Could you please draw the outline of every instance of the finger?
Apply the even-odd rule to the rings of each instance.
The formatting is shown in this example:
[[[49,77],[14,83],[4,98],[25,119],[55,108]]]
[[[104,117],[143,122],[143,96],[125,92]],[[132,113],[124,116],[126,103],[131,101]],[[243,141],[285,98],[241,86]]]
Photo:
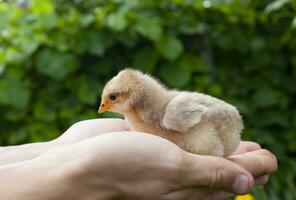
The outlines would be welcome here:
[[[247,170],[255,177],[269,174],[277,170],[278,164],[277,166],[277,161],[274,155],[268,151],[264,149],[254,151],[242,154],[230,156],[228,159],[238,164]]]
[[[234,196],[234,194],[227,192],[223,191],[219,191],[215,190],[211,192],[210,192],[205,195],[206,196],[205,200],[214,200],[223,199],[227,199]],[[269,178],[269,176],[267,175],[263,176],[262,176],[255,178],[255,184],[256,186],[261,185],[263,185],[267,183]]]
[[[255,183],[256,187],[258,185],[263,185],[267,183],[269,179],[269,176],[267,175],[263,175],[265,176],[260,176],[255,178]]]
[[[238,147],[232,154],[233,155],[241,154],[246,153],[252,151],[258,150],[262,148],[261,147],[258,143],[247,141],[244,141],[240,142],[240,143]]]
[[[210,188],[218,189],[227,191],[232,193],[239,194],[244,194],[250,191],[253,186],[254,182],[252,175],[246,170],[238,165],[223,158],[211,156],[204,156],[189,154],[188,161],[186,161],[186,168],[183,179],[184,181],[182,184],[186,187],[198,187],[202,186]]]

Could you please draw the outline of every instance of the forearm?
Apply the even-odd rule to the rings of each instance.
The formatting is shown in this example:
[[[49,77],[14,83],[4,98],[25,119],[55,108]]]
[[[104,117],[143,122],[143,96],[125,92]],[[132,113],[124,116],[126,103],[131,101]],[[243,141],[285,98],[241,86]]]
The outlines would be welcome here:
[[[64,156],[64,153],[74,152],[71,149],[67,150],[68,148],[61,147],[49,151],[33,159],[17,163],[0,166],[0,199],[27,200],[75,200],[97,199],[104,200],[109,200],[114,199],[116,192],[107,185],[102,178],[104,172],[101,174],[90,174],[92,180],[101,184],[93,186],[91,182],[85,180],[85,177],[80,176],[77,180],[77,171],[85,171],[86,174],[91,173],[79,162],[75,162],[73,158],[76,158],[75,153],[69,154],[72,156]],[[94,180],[93,177],[97,177]]]
[[[34,143],[15,146],[0,147],[0,166],[11,164],[28,160],[32,159],[51,148],[57,146],[57,144],[53,141],[51,142]]]

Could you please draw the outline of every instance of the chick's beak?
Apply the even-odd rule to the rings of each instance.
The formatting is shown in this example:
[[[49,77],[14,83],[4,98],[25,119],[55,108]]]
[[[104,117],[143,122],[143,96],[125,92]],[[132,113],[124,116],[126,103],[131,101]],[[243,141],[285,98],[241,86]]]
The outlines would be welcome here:
[[[98,111],[98,113],[102,113],[108,111],[112,106],[112,104],[108,103],[106,103],[102,102]]]

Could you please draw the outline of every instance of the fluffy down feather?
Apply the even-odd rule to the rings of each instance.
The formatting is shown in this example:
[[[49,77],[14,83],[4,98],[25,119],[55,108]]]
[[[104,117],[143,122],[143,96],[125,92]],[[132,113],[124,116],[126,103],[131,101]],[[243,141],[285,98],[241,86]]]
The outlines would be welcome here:
[[[100,112],[108,110],[121,113],[123,114],[133,130],[146,132],[152,134],[165,138],[173,142],[183,149],[192,153],[207,155],[223,156],[224,157],[229,155],[235,150],[239,143],[240,139],[240,134],[243,128],[243,123],[240,115],[235,107],[225,102],[214,97],[196,92],[169,90],[158,81],[150,76],[135,70],[125,69],[107,83],[103,91]]]

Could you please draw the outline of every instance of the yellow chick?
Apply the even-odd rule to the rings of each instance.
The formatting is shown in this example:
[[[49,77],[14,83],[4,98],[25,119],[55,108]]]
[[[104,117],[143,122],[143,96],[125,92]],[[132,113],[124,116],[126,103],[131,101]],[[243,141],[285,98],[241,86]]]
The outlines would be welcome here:
[[[126,69],[121,71],[105,85],[102,95],[102,101],[99,109],[99,113],[110,111],[122,113],[129,124],[132,130],[144,132],[160,136],[171,141],[186,151],[197,154],[206,155],[212,155],[225,157],[231,154],[236,148],[240,141],[240,134],[243,128],[243,122],[239,113],[235,107],[223,101],[208,95],[195,92],[172,90],[167,89],[164,85],[150,76],[139,71],[130,69]]]

